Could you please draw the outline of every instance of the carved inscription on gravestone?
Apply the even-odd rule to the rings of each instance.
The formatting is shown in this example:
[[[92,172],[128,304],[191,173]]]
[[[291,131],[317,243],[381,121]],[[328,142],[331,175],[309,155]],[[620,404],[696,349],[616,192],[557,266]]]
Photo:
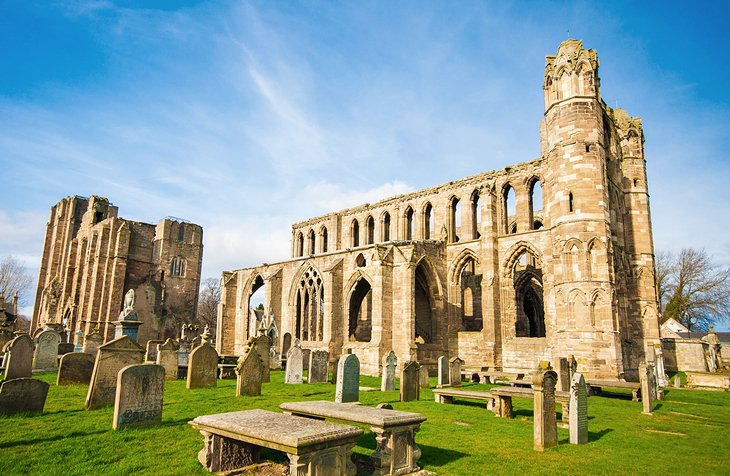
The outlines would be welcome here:
[[[125,367],[118,374],[114,412],[113,428],[154,426],[161,422],[164,390],[165,371],[162,366],[154,364],[138,364]]]
[[[217,386],[218,353],[213,347],[206,343],[197,347],[190,353],[189,360],[186,388],[191,389],[196,388]]]
[[[315,350],[310,353],[310,361],[308,375],[308,383],[328,383],[328,368],[329,352],[324,350]]]
[[[55,370],[57,367],[58,351],[60,339],[59,334],[52,330],[48,329],[41,332],[35,339],[36,345],[33,360],[33,369],[38,370]]]
[[[359,360],[355,354],[347,354],[340,358],[338,373],[338,379],[336,389],[336,402],[340,403],[353,402],[359,401],[359,388],[360,366]]]
[[[569,406],[570,410],[569,419],[569,440],[571,444],[582,444],[588,442],[588,426],[587,403],[587,396],[585,380],[581,373],[574,373],[570,388],[570,399]]]
[[[546,372],[539,371],[535,373],[533,377],[534,409],[533,415],[534,421],[534,450],[541,451],[557,446],[557,426],[555,406],[555,389],[557,382],[557,373],[551,370],[544,371]]]
[[[116,393],[117,379],[119,371],[126,366],[141,363],[144,357],[144,349],[125,335],[111,341],[97,348],[96,358],[87,396],[85,406],[87,410],[92,410],[114,402]]]

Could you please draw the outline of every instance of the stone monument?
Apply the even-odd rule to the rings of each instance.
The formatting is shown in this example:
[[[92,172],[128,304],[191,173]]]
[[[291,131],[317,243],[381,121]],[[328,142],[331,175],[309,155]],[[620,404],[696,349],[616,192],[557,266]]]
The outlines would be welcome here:
[[[158,344],[157,347],[156,364],[162,366],[165,370],[165,380],[177,380],[178,376],[179,356],[178,354],[179,350],[179,345],[172,339],[168,339],[162,344]]]
[[[569,406],[570,410],[569,417],[569,440],[571,444],[582,444],[588,442],[588,426],[587,403],[587,396],[585,380],[581,373],[575,373],[570,388],[570,397]]]
[[[301,384],[303,381],[303,355],[300,343],[297,338],[292,346],[287,353],[287,360],[285,376],[285,384]]]
[[[420,371],[419,373],[420,365],[415,361],[410,361],[405,363],[401,372],[400,389],[400,400],[404,402],[420,399]]]
[[[114,403],[116,392],[117,378],[120,370],[127,366],[142,363],[144,356],[144,349],[135,342],[126,334],[101,346],[97,350],[94,366],[85,404],[86,410],[92,410]]]
[[[10,415],[18,413],[38,413],[43,411],[49,387],[49,384],[43,381],[25,377],[6,380],[0,382],[0,414],[6,415]]]
[[[329,352],[325,350],[315,350],[310,353],[310,361],[308,375],[308,383],[328,383],[328,368]]]
[[[189,356],[186,388],[189,389],[205,387],[213,387],[217,385],[218,357],[218,353],[211,345],[206,342],[193,349]]]
[[[157,359],[158,345],[165,342],[161,340],[149,340],[146,344],[145,362],[155,363]]]
[[[464,362],[463,360],[458,357],[454,357],[449,360],[449,384],[452,386],[461,386],[461,368]]]
[[[450,375],[448,361],[447,357],[442,356],[438,358],[438,369],[437,384],[437,388],[440,388],[449,385]]]
[[[32,377],[33,342],[28,334],[20,334],[5,345],[5,355],[3,363],[5,368],[4,373],[4,381],[19,378]]]
[[[419,374],[420,388],[430,388],[429,376],[428,367],[424,366],[419,366]]]
[[[89,354],[81,352],[74,352],[62,356],[60,362],[57,378],[57,386],[80,384],[88,385],[90,383],[95,361],[95,357]]]
[[[95,356],[99,347],[103,344],[103,338],[100,333],[98,326],[94,329],[84,339],[83,352],[88,353]]]
[[[165,369],[159,365],[146,363],[127,366],[120,370],[117,383],[114,409],[113,426],[114,430],[126,427],[144,427],[157,425],[161,423],[164,391]]]
[[[58,361],[58,354],[60,337],[58,333],[51,329],[45,329],[36,336],[35,341],[35,350],[33,358],[33,370],[53,371],[57,369]]]
[[[381,391],[390,391],[395,390],[395,383],[397,360],[396,354],[391,350],[385,357],[383,361],[382,376],[381,387]]]
[[[533,376],[534,408],[534,450],[541,451],[557,446],[558,442],[557,437],[557,426],[555,406],[555,389],[557,382],[557,373],[551,370],[548,365],[548,370],[536,372]]]
[[[118,338],[126,334],[133,342],[137,341],[138,328],[143,323],[138,318],[135,308],[136,299],[134,289],[129,289],[125,295],[124,303],[124,307],[118,318],[118,321],[114,321],[115,327],[115,338]]]
[[[236,395],[237,397],[242,395],[255,396],[261,395],[261,391],[265,366],[258,353],[255,348],[256,346],[255,339],[251,338],[248,345],[243,354],[239,359],[235,371],[237,376]]]
[[[639,372],[641,388],[641,397],[643,410],[642,414],[652,415],[653,400],[652,377],[653,371],[652,366],[643,362],[639,364]]]
[[[358,357],[354,354],[346,354],[340,358],[339,362],[338,377],[336,388],[336,396],[335,401],[338,403],[355,402],[359,401],[359,388],[360,366]]]

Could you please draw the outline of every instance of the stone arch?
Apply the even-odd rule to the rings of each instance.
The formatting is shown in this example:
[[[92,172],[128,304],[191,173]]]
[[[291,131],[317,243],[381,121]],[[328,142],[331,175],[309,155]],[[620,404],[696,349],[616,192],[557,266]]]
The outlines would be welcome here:
[[[482,306],[482,284],[483,274],[478,257],[472,250],[465,249],[456,257],[449,273],[449,281],[452,296],[451,300],[459,305],[461,329],[465,331],[480,331],[483,325]]]
[[[313,229],[309,229],[307,236],[308,240],[308,250],[310,255],[312,255],[316,253],[316,240],[315,233]]]
[[[514,244],[508,252],[507,255],[508,257],[505,261],[503,267],[503,276],[507,278],[513,278],[513,272],[516,264],[521,258],[524,253],[529,253],[535,260],[535,267],[542,269],[544,266],[541,254],[531,243],[525,241],[521,241]]]
[[[403,239],[409,241],[414,239],[414,212],[412,206],[408,205],[405,210],[403,215],[404,219],[403,224],[404,224],[403,233]]]
[[[506,182],[501,186],[500,203],[500,208],[502,219],[502,232],[505,234],[517,233],[516,227],[512,230],[510,226],[511,222],[516,219],[517,199],[517,193],[515,187],[510,182]],[[510,216],[510,208],[514,207],[514,214]],[[512,192],[512,199],[510,196],[510,192]]]
[[[322,275],[312,263],[308,261],[301,266],[292,284],[290,292],[290,305],[293,311],[295,331],[294,336],[302,341],[319,341],[323,340],[325,304],[324,299],[324,280]]]
[[[455,243],[460,241],[461,221],[461,198],[453,194],[449,199],[448,204],[449,202],[449,242]]]
[[[391,215],[386,209],[381,215],[380,219],[381,225],[381,241],[386,242],[391,241],[392,238],[391,233]]]
[[[346,310],[348,318],[347,328],[349,340],[360,342],[370,342],[372,335],[373,307],[372,296],[372,281],[363,273],[357,270],[348,281],[348,291],[346,303]]]
[[[576,328],[584,322],[585,322],[585,313],[586,299],[585,294],[581,289],[574,288],[567,294],[567,303],[569,319],[571,321],[569,327],[572,328]]]
[[[366,219],[366,245],[370,245],[375,243],[375,221],[371,214]]]
[[[597,237],[593,237],[588,242],[586,247],[587,253],[587,265],[588,267],[587,276],[592,279],[600,279],[607,280],[607,261],[606,248],[601,240]]]
[[[592,291],[589,303],[589,323],[591,327],[599,327],[606,322],[611,320],[611,312],[610,301],[607,293],[602,288],[597,288]]]
[[[564,280],[567,281],[576,281],[581,279],[582,275],[582,264],[585,260],[583,242],[576,238],[570,238],[563,244],[563,258]]]
[[[423,239],[432,239],[434,234],[434,222],[433,207],[430,201],[426,201],[422,207],[423,223],[422,230],[423,228],[423,234],[422,232]]]
[[[480,230],[481,224],[481,217],[480,194],[478,189],[475,189],[470,196],[470,209],[472,239],[479,239],[481,236]]]
[[[442,310],[441,305],[442,297],[441,284],[435,269],[427,257],[423,256],[417,261],[414,272],[414,299],[415,311],[414,315],[415,319],[415,334],[414,338],[419,339],[426,344],[435,342],[440,336],[438,327],[439,319]]]
[[[322,225],[319,232],[320,240],[320,249],[322,253],[326,253],[328,250],[328,231],[326,226]]]
[[[298,257],[302,257],[304,254],[304,238],[302,232],[298,232],[296,236],[295,247],[295,256]]]
[[[469,259],[473,259],[477,265],[481,266],[481,263],[476,253],[472,250],[468,248],[464,248],[452,261],[452,264],[450,268],[448,277],[449,279],[449,283],[454,284],[458,283],[459,277],[461,270],[465,264]]]
[[[535,230],[540,228],[544,225],[543,221],[538,220],[536,213],[542,211],[544,208],[544,191],[542,185],[543,183],[542,178],[535,174],[528,177],[525,183],[528,194],[528,214],[529,212],[528,220],[530,229]],[[538,186],[540,194],[539,201],[539,208],[537,208],[535,204],[536,198],[536,186]]]
[[[354,218],[351,223],[351,247],[358,247],[360,244],[360,239],[359,234],[360,234],[358,218]]]

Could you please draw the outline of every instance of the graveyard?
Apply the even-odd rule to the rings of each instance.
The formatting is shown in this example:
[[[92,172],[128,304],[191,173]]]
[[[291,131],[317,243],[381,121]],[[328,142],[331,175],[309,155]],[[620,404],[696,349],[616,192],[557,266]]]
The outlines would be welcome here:
[[[381,403],[390,403],[395,410],[418,413],[426,417],[415,437],[422,454],[418,462],[421,468],[439,475],[539,473],[564,474],[586,471],[587,464],[595,474],[620,473],[723,474],[730,463],[726,445],[730,434],[730,393],[684,389],[666,388],[664,399],[654,402],[653,415],[642,415],[642,404],[631,400],[631,390],[615,389],[588,398],[588,443],[581,445],[568,444],[568,429],[558,427],[558,446],[542,453],[533,450],[533,401],[528,399],[514,398],[512,419],[498,418],[485,408],[484,402],[456,398],[451,405],[435,403],[432,390],[437,384],[436,377],[430,377],[429,388],[421,388],[419,401],[400,402],[398,379],[394,390],[380,391],[380,378],[360,376],[359,402],[364,406],[373,407]],[[161,423],[154,427],[113,430],[114,406],[107,405],[95,410],[84,410],[88,386],[81,384],[57,386],[55,371],[33,375],[50,385],[43,413],[0,416],[0,474],[209,474],[196,459],[202,445],[202,436],[187,423],[200,415],[255,409],[281,412],[279,405],[286,402],[317,400],[335,401],[335,386],[331,383],[307,383],[307,370],[302,384],[284,384],[284,371],[271,370],[270,382],[263,383],[260,396],[235,396],[236,379],[219,379],[215,387],[187,389],[185,379],[165,381],[164,398]],[[368,461],[376,446],[375,438],[366,425],[355,425],[365,430],[352,450],[360,474],[369,474]],[[462,381],[461,390],[487,391],[495,386]],[[265,451],[262,459],[287,464],[286,456],[281,452]]]

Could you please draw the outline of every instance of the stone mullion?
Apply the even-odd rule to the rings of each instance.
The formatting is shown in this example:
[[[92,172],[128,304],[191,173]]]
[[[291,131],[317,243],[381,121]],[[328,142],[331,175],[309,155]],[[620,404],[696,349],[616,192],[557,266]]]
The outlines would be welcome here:
[[[480,257],[482,274],[481,296],[482,310],[482,334],[486,349],[485,361],[490,367],[501,367],[502,325],[502,314],[500,294],[500,273],[497,238],[501,224],[501,215],[500,211],[501,201],[491,188],[486,186],[480,197],[482,218],[482,228],[485,232],[482,237],[482,252]]]

